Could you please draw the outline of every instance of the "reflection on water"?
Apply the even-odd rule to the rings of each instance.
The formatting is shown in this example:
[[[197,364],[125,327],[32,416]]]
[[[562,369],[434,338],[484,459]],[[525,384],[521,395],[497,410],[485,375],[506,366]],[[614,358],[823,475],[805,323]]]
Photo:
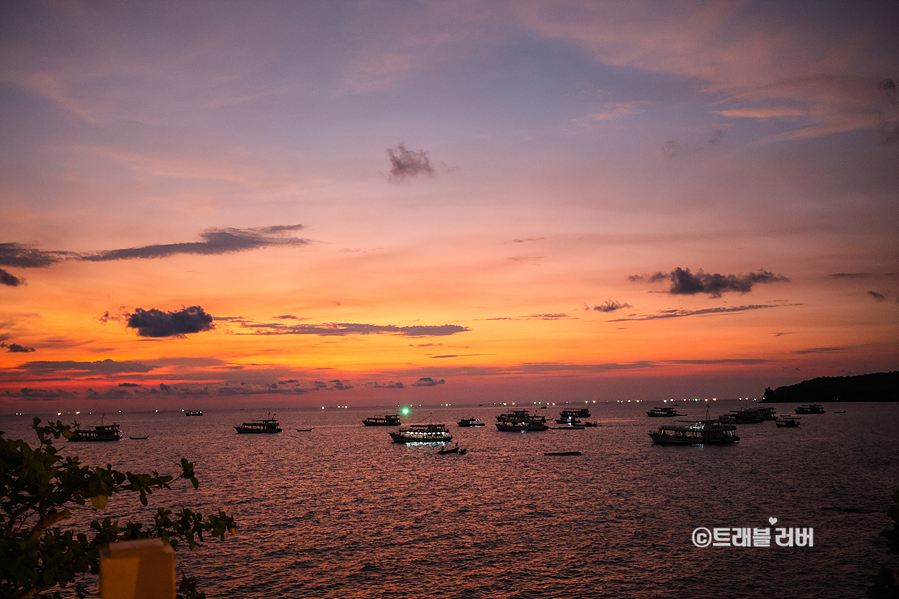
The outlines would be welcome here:
[[[66,444],[66,453],[81,455],[83,461],[134,471],[173,472],[181,455],[195,462],[201,485],[197,492],[187,485],[151,497],[153,503],[214,512],[220,507],[237,518],[239,533],[223,542],[208,541],[196,552],[178,552],[179,567],[197,577],[209,597],[597,597],[768,596],[832,598],[862,596],[872,574],[890,559],[877,533],[888,527],[885,512],[899,480],[894,432],[899,429],[899,406],[892,404],[848,404],[844,414],[807,415],[797,429],[779,429],[771,422],[738,427],[741,441],[734,446],[655,447],[646,433],[659,425],[639,404],[591,404],[592,418],[601,426],[577,431],[499,432],[492,424],[501,408],[439,408],[429,411],[434,422],[445,422],[467,455],[436,455],[437,446],[392,444],[385,428],[362,426],[361,421],[380,410],[282,411],[277,415],[285,432],[275,435],[237,435],[232,426],[256,416],[248,412],[206,410],[203,417],[186,418],[179,413],[118,414],[126,439],[110,444]],[[763,527],[771,516],[783,527],[814,527],[814,548],[696,548],[690,540],[694,527]],[[1,427],[10,436],[25,436],[30,419],[5,417]],[[130,502],[112,501],[103,516],[124,517],[134,509]],[[458,428],[455,421],[473,415],[489,423],[484,428]],[[581,456],[545,456],[545,452],[581,451]],[[738,406],[718,401],[718,414]],[[697,408],[680,411],[699,417]]]

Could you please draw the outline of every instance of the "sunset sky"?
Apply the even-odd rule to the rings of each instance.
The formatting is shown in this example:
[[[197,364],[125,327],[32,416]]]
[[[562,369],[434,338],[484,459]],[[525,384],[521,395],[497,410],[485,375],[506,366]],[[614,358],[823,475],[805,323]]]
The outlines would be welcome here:
[[[761,396],[763,389],[819,377],[899,370],[899,6],[896,2],[430,1],[178,1],[15,1],[0,7],[0,412],[74,408],[132,409],[264,405],[375,405]]]

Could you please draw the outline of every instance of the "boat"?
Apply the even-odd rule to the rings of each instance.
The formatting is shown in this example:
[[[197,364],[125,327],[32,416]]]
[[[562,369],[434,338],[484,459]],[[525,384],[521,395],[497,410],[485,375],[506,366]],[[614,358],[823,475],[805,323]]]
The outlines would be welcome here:
[[[115,423],[111,424],[94,426],[93,429],[83,429],[77,428],[73,430],[69,441],[84,442],[117,441],[123,438],[119,425]]]
[[[185,412],[185,416],[202,416],[203,412],[200,410],[186,410]]]
[[[599,423],[595,421],[588,421],[583,423],[584,428],[585,427],[598,427]]]
[[[653,417],[674,417],[680,415],[675,408],[671,407],[656,407],[646,412],[648,416]]]
[[[296,429],[298,433],[299,432],[309,432],[313,430],[312,428],[308,428],[306,429]]]
[[[513,410],[497,416],[496,426],[499,431],[512,432],[542,431],[548,429],[545,416],[532,415],[528,410]]]
[[[267,418],[255,420],[250,422],[246,422],[239,426],[234,427],[238,434],[273,434],[283,432],[273,414],[269,414]]]
[[[798,427],[800,423],[800,418],[785,416],[775,421],[777,427]]]
[[[741,410],[735,410],[718,418],[723,422],[729,424],[751,424],[760,423],[767,420],[776,420],[775,408],[765,407],[757,407],[755,408],[748,408]]]
[[[484,422],[477,418],[471,417],[473,418],[463,418],[457,423],[459,427],[478,427],[485,426]]]
[[[826,412],[821,404],[809,404],[800,406],[795,409],[795,414],[822,414]]]
[[[560,424],[580,424],[579,418],[585,418],[590,416],[590,411],[586,408],[563,410],[556,422]]]
[[[395,443],[408,443],[423,442],[427,443],[442,442],[447,442],[453,439],[452,435],[444,424],[414,424],[402,427],[396,432],[389,433]]]
[[[444,447],[438,450],[437,454],[440,455],[453,454],[464,455],[467,453],[467,449],[459,447],[457,442],[453,447]]]
[[[550,427],[554,430],[583,430],[586,428],[585,425],[578,423],[580,424],[571,424],[566,426]]]
[[[149,436],[130,436],[129,438],[132,440],[145,440],[149,438]]]
[[[838,414],[844,414],[847,412],[845,411],[836,411],[833,413]]]
[[[654,444],[665,445],[703,445],[710,444],[715,445],[730,444],[739,441],[739,437],[735,434],[736,426],[729,424],[723,423],[716,419],[692,421],[680,421],[690,424],[672,425],[660,425],[658,431],[649,433]]]
[[[362,422],[366,426],[399,426],[401,423],[399,414],[388,414],[384,416],[376,416],[367,418]]]
[[[564,452],[544,452],[544,456],[579,456],[583,453],[579,451],[566,451]]]

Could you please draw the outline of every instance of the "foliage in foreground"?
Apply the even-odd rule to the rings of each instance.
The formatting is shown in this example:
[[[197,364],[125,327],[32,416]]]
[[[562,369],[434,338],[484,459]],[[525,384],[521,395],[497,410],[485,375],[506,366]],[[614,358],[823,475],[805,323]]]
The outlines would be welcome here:
[[[867,589],[867,596],[873,599],[899,599],[899,574],[888,567],[882,566],[879,571],[872,586]],[[890,551],[893,555],[899,555],[899,507],[890,507],[886,514],[894,521],[893,528],[882,531],[879,535],[885,538]],[[892,496],[893,501],[899,504],[899,489]]]
[[[53,442],[71,436],[71,428],[60,421],[43,425],[37,417],[32,424],[40,443],[34,449],[24,441],[7,439],[0,430],[0,598],[29,599],[39,593],[73,585],[76,596],[83,597],[86,589],[78,578],[85,573],[98,574],[100,549],[110,542],[158,537],[176,549],[183,542],[192,550],[202,541],[204,533],[222,540],[226,532],[235,533],[235,521],[222,511],[205,519],[202,514],[184,508],[177,514],[164,507],[159,507],[149,525],[128,521],[123,524],[107,519],[91,521],[88,531],[76,533],[56,526],[76,509],[103,509],[109,497],[123,493],[136,494],[143,506],[149,505],[147,497],[155,490],[169,489],[173,479],[188,479],[196,489],[199,485],[192,463],[182,457],[179,476],[122,472],[110,468],[83,466],[77,457],[60,456]],[[196,589],[196,578],[183,576],[179,588],[179,596],[196,599],[206,596]]]

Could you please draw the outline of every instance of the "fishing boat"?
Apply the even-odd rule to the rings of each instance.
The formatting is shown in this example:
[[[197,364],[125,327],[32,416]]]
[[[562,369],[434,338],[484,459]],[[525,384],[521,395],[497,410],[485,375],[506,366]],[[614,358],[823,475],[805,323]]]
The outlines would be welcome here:
[[[800,423],[800,418],[794,417],[785,416],[780,418],[776,422],[776,427],[798,427]]]
[[[202,416],[203,412],[200,410],[186,410],[185,412],[185,416]]]
[[[585,418],[590,416],[590,411],[586,408],[581,408],[579,409],[567,409],[562,411],[556,422],[560,424],[580,424],[580,418]]]
[[[115,423],[111,424],[94,426],[93,429],[83,429],[77,428],[72,431],[72,435],[68,441],[83,442],[118,441],[123,438],[119,425]]]
[[[736,426],[724,423],[717,419],[707,419],[693,422],[689,421],[680,421],[689,424],[673,425],[660,425],[658,431],[648,433],[655,444],[664,445],[715,445],[730,444],[739,441],[739,437],[735,434]]]
[[[234,427],[238,434],[273,434],[283,432],[273,414],[269,414],[267,418],[255,420],[250,422],[246,422],[239,426]]]
[[[129,438],[132,440],[146,440],[150,437],[148,436],[130,436]]]
[[[463,428],[472,427],[478,427],[485,426],[484,422],[477,418],[471,417],[473,418],[464,418],[457,422],[459,427],[465,427]]]
[[[389,433],[395,443],[414,443],[421,442],[428,443],[447,442],[453,439],[452,435],[448,430],[445,424],[413,424],[399,428],[399,431]]]
[[[680,415],[675,408],[671,407],[656,407],[646,412],[649,417],[674,417]]]
[[[367,418],[362,422],[366,426],[399,426],[401,423],[400,418],[398,414],[388,414],[384,416],[376,416]]]
[[[821,404],[811,404],[809,405],[803,405],[796,408],[795,411],[796,414],[822,414],[826,412]]]
[[[467,453],[467,449],[459,447],[457,442],[453,447],[444,447],[438,450],[437,454],[440,455],[453,454],[464,455]]]
[[[753,424],[760,423],[767,420],[776,420],[775,408],[765,407],[756,407],[754,408],[748,408],[741,410],[735,410],[718,418],[723,422],[729,424]]]
[[[528,410],[513,410],[497,416],[496,426],[499,431],[512,432],[517,432],[540,431],[548,429],[545,416],[532,415]]]

